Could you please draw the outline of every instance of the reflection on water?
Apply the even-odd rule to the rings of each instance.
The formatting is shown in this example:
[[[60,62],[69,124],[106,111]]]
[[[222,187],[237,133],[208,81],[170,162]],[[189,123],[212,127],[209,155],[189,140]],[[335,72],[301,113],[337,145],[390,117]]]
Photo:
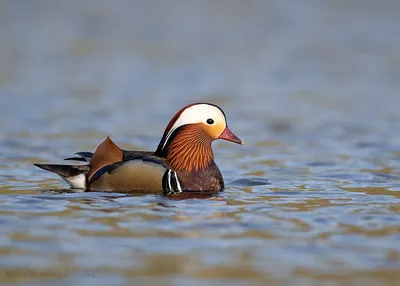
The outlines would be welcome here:
[[[400,116],[398,112],[400,73],[398,26],[400,5],[394,1],[383,4],[372,1],[308,1],[286,4],[281,1],[232,1],[172,2],[133,1],[84,3],[65,1],[1,1],[0,6],[0,156],[0,282],[6,285],[130,285],[134,283],[237,285],[397,285],[400,269]],[[32,166],[32,162],[57,162],[77,151],[91,151],[108,134],[126,149],[153,150],[171,116],[182,106],[192,101],[212,101],[225,109],[231,129],[247,143],[242,147],[219,141],[214,144],[215,158],[225,178],[227,190],[217,195],[168,198],[152,195],[85,193],[68,190],[62,179]]]

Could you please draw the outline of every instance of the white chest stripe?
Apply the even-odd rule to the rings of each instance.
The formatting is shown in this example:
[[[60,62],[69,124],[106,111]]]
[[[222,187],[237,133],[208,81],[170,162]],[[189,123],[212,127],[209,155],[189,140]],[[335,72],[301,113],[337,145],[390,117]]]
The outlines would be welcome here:
[[[180,193],[182,192],[182,188],[180,183],[176,172],[169,169],[167,172],[168,193],[169,194],[173,194]],[[174,188],[173,190],[172,185],[172,180],[174,180],[174,185],[176,185],[176,189]],[[173,175],[175,177],[172,177],[172,173]]]
[[[175,179],[177,184],[177,189],[178,187],[179,192],[182,192],[182,190],[179,180],[177,176],[177,174],[178,173],[174,172]]]
[[[172,173],[171,168],[168,172],[167,178],[168,180],[168,184],[169,190],[172,190],[171,179],[171,171]]]

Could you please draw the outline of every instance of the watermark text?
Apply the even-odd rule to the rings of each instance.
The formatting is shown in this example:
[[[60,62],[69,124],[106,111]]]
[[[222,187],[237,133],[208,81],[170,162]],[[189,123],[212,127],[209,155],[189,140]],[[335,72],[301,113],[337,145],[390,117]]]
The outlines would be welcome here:
[[[100,271],[96,268],[69,267],[55,267],[51,268],[10,268],[5,270],[6,277],[56,277],[61,278],[59,277],[86,276],[98,276]]]

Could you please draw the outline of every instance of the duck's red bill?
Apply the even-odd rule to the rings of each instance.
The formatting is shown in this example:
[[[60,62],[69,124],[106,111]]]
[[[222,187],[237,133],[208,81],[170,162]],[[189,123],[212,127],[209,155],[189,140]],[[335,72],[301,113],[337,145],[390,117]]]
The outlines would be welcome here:
[[[221,139],[233,142],[239,144],[243,144],[243,141],[236,136],[236,135],[232,133],[228,127],[227,125],[224,130],[219,137],[219,139]]]

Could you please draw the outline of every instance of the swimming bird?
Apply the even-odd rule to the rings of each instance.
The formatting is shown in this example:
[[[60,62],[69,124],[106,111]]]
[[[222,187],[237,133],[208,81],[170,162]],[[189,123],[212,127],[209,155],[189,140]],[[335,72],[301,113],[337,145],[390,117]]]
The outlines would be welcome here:
[[[244,144],[237,136],[232,133],[228,127],[225,114],[220,107],[209,103],[194,103],[184,107],[175,114],[167,126],[155,152],[122,150],[107,136],[105,140],[99,144],[94,153],[88,152],[79,152],[73,157],[64,160],[74,160],[88,163],[83,165],[33,164],[38,167],[59,174],[73,189],[83,189],[87,191],[128,191],[162,193],[167,195],[193,191],[198,192],[218,192],[224,188],[224,181],[220,171],[214,160],[211,144],[215,139],[223,139],[240,144]]]

